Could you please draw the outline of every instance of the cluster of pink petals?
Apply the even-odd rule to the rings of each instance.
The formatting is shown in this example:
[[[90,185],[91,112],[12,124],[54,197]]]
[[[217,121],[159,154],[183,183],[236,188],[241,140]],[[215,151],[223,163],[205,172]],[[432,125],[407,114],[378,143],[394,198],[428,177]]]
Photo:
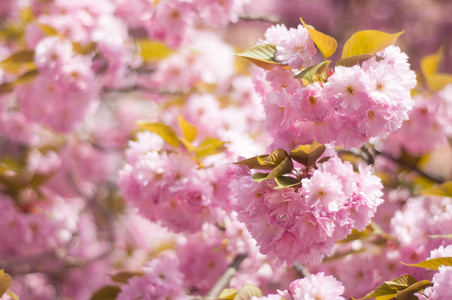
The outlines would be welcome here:
[[[420,294],[419,299],[424,300],[444,300],[452,298],[452,267],[450,266],[442,265],[438,267],[438,272],[434,274],[432,279],[433,287],[427,287],[424,292]],[[452,245],[448,245],[447,247],[441,246],[438,248],[431,251],[430,259],[445,257],[452,258]]]
[[[304,66],[309,66],[312,62],[312,57],[316,54],[316,49],[314,43],[305,27],[300,24],[296,29],[292,28],[288,29],[283,25],[276,25],[268,29],[265,34],[265,39],[264,43],[276,44],[277,48],[276,55],[276,60],[281,63],[285,64],[294,69],[300,69]]]
[[[119,188],[129,203],[138,208],[141,215],[154,222],[160,221],[163,225],[177,232],[194,232],[199,231],[204,223],[213,223],[224,214],[225,209],[230,210],[228,193],[224,193],[227,183],[233,174],[228,170],[232,167],[225,165],[201,169],[192,159],[189,154],[178,154],[173,151],[164,151],[163,139],[153,133],[145,132],[138,135],[138,142],[131,142],[126,158],[128,162],[119,174]]]
[[[116,298],[119,300],[141,299],[146,300],[164,300],[168,299],[179,300],[183,300],[187,299],[187,295],[184,292],[182,284],[183,282],[183,274],[178,269],[177,261],[175,259],[168,257],[152,259],[143,269],[144,275],[132,277],[127,284],[121,286],[121,291]]]
[[[444,89],[430,96],[423,96],[419,95],[414,98],[414,108],[409,114],[409,120],[405,121],[400,129],[390,134],[383,142],[382,146],[386,152],[391,152],[398,157],[403,149],[410,154],[419,156],[424,154],[446,144],[448,140],[452,135],[452,127],[450,121],[452,117],[452,85],[447,85]]]
[[[288,290],[283,291],[279,291],[279,294],[274,294],[263,297],[253,297],[252,300],[312,300],[316,299],[341,300],[346,300],[342,295],[344,291],[344,285],[332,276],[327,276],[322,272],[319,273],[308,275],[308,276],[294,281],[289,284]]]
[[[337,241],[346,237],[352,229],[363,230],[370,222],[377,208],[382,202],[382,186],[378,177],[371,175],[370,168],[361,169],[361,173],[355,173],[351,164],[347,162],[342,162],[338,157],[334,156],[327,161],[318,165],[318,169],[313,172],[310,177],[301,180],[302,187],[297,190],[292,188],[274,189],[276,184],[272,181],[257,182],[252,180],[249,170],[243,168],[236,170],[236,177],[232,185],[235,190],[237,199],[236,209],[240,221],[244,222],[251,234],[255,238],[262,253],[267,255],[270,259],[285,262],[291,265],[297,261],[301,263],[318,264],[325,255],[331,254],[334,245]]]
[[[358,65],[350,67],[336,66],[333,73],[324,83],[316,82],[306,86],[302,85],[300,80],[294,79],[295,73],[291,70],[286,70],[278,66],[269,71],[256,71],[256,89],[262,97],[262,101],[267,118],[266,129],[275,140],[272,146],[291,150],[294,145],[311,143],[314,139],[324,144],[329,143],[347,148],[359,147],[372,138],[385,136],[401,127],[403,121],[408,120],[408,112],[413,105],[409,91],[416,86],[415,73],[410,70],[406,55],[393,45],[376,54],[379,59],[374,57]],[[303,31],[307,36],[302,46],[306,53],[294,52],[290,50],[301,46],[293,46],[295,40],[291,38],[291,49],[284,41],[288,35],[284,26],[274,26],[267,30],[265,37],[267,41],[286,46],[285,51],[278,45],[275,57],[280,62],[297,69],[310,66],[311,56],[316,52],[308,50],[314,47],[305,28],[300,25],[299,30],[291,29],[292,36],[297,31],[300,39]]]
[[[17,87],[17,93],[21,106],[21,111],[28,121],[42,124],[48,126],[54,130],[63,133],[70,133],[77,129],[87,114],[94,113],[97,108],[99,97],[100,87],[91,66],[93,61],[88,57],[74,54],[71,42],[57,37],[48,37],[40,41],[36,48],[35,61],[39,71],[38,77],[31,83]]]

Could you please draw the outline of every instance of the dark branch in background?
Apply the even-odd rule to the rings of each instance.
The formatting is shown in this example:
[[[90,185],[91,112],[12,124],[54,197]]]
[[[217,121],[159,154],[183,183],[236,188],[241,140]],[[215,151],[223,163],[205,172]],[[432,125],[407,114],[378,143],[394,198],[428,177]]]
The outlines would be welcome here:
[[[142,86],[134,85],[136,86],[132,86],[120,89],[111,89],[105,88],[102,92],[109,93],[121,93],[140,92],[144,92],[156,94],[161,95],[174,96],[178,96],[186,93],[187,92],[179,91],[162,90],[150,89]]]
[[[282,24],[282,22],[278,17],[274,16],[256,16],[240,15],[239,19],[246,21],[256,21],[269,23],[274,24]]]
[[[230,281],[235,275],[238,271],[242,262],[247,256],[247,254],[238,254],[233,261],[224,272],[211,289],[206,296],[190,296],[189,299],[192,300],[215,300],[220,295],[223,290],[229,286]]]
[[[394,162],[405,168],[415,172],[427,179],[438,184],[444,183],[446,181],[445,180],[441,178],[437,178],[423,171],[417,167],[417,166],[410,163],[404,161],[398,158],[396,158],[389,154],[388,153],[382,152],[375,150],[376,155],[380,155],[385,158]]]
[[[310,273],[307,269],[307,268],[303,266],[297,261],[294,265],[293,267],[297,272],[300,277],[300,278],[304,278],[310,275]]]
[[[212,288],[207,294],[206,297],[208,298],[210,297],[214,299],[219,296],[222,291],[229,285],[230,281],[235,275],[238,271],[240,266],[243,261],[247,256],[247,254],[240,254],[235,257],[233,261],[228,267],[223,274]]]
[[[441,178],[437,178],[425,172],[415,165],[405,161],[399,158],[396,158],[389,154],[384,152],[379,151],[375,149],[371,149],[367,147],[363,147],[360,149],[340,150],[336,152],[339,154],[347,154],[355,156],[360,158],[364,160],[367,164],[371,165],[375,163],[375,157],[379,155],[397,164],[402,167],[415,172],[421,176],[435,183],[440,184],[445,182],[445,180]]]

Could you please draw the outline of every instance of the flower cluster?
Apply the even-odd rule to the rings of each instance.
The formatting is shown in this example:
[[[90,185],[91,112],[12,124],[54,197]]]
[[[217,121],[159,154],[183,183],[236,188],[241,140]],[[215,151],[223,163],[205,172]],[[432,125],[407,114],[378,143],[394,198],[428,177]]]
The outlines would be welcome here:
[[[117,297],[118,300],[138,299],[149,300],[163,300],[168,299],[183,300],[187,297],[184,292],[182,287],[183,275],[178,269],[176,260],[168,257],[165,257],[153,260],[143,267],[143,276],[136,276],[130,279],[127,284],[123,285],[120,292]]]
[[[363,230],[370,222],[378,205],[383,202],[380,179],[370,173],[370,168],[361,169],[361,173],[355,173],[351,164],[347,162],[342,162],[337,156],[333,156],[325,162],[317,164],[317,169],[309,171],[294,188],[275,189],[277,185],[272,181],[257,182],[252,179],[249,169],[244,166],[236,171],[235,180],[232,184],[235,189],[237,200],[236,209],[239,220],[245,223],[248,229],[260,247],[260,251],[271,259],[292,264],[298,261],[302,263],[317,264],[321,262],[323,256],[331,253],[334,245],[337,241],[346,237],[352,229]]]
[[[189,154],[181,155],[164,148],[164,142],[162,138],[155,134],[147,132],[139,133],[137,142],[130,142],[127,158],[128,163],[121,171],[119,177],[119,188],[128,201],[140,210],[140,214],[155,222],[160,221],[165,226],[177,232],[195,232],[201,229],[203,223],[213,223],[223,215],[225,210],[230,210],[229,195],[224,193],[232,173],[229,166],[222,165],[210,168],[199,168],[196,162],[192,160]]]
[[[300,25],[297,30],[293,29],[289,31],[282,26],[273,26],[266,31],[266,43],[276,43],[275,59],[281,64],[288,65],[289,69],[277,65],[261,74],[255,78],[261,81],[256,87],[261,96],[267,118],[266,128],[275,140],[272,146],[288,149],[298,144],[305,144],[317,140],[322,143],[331,143],[348,148],[360,146],[374,137],[383,137],[399,128],[404,120],[408,120],[408,112],[413,106],[409,91],[416,86],[415,72],[411,71],[405,54],[396,46],[390,46],[360,64],[349,66],[338,65],[324,78],[304,86],[300,80],[295,78],[294,70],[305,70],[311,63],[315,50],[313,42],[305,28]]]

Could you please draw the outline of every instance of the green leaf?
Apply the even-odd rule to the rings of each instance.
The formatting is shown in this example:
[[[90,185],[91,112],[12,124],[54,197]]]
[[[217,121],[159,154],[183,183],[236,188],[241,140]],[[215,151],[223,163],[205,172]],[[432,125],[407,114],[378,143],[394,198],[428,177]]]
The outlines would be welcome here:
[[[4,60],[0,62],[0,68],[7,72],[13,73],[17,74],[24,70],[32,69],[36,67],[34,63],[34,51],[30,50],[23,50],[25,51],[20,51],[13,54]]]
[[[268,177],[269,173],[261,173],[259,172],[252,175],[252,180],[259,182],[259,183],[265,180],[267,180],[267,175]]]
[[[293,163],[291,158],[290,157],[286,157],[282,162],[269,173],[266,179],[269,179],[281,176],[282,175],[290,173],[293,169]]]
[[[405,289],[415,283],[418,282],[417,279],[412,276],[408,274],[406,274],[404,275],[399,277],[395,279],[389,281],[385,281],[385,283],[393,289],[397,290],[401,290]]]
[[[91,300],[114,300],[118,297],[117,296],[121,291],[120,287],[115,285],[108,285],[103,287],[96,291],[90,299]]]
[[[367,30],[363,31],[360,31],[352,35],[350,39],[346,42],[343,48],[342,57],[340,58],[345,58],[365,54],[375,54],[378,52],[395,43],[397,39],[404,31],[394,34],[390,34],[375,30]]]
[[[244,52],[237,54],[237,56],[243,57],[259,67],[269,70],[274,66],[279,64],[275,59],[276,48],[276,44],[259,44],[261,45],[256,45],[250,48]]]
[[[200,144],[195,150],[197,157],[202,157],[214,155],[223,152],[225,149],[224,145],[226,143],[216,138],[211,138],[207,137],[209,138],[204,139]]]
[[[441,258],[437,258],[425,260],[415,264],[407,264],[402,262],[402,264],[409,266],[420,267],[428,269],[438,270],[439,267],[443,265],[446,266],[452,266],[452,257],[439,257]]]
[[[435,53],[431,55],[426,56],[421,59],[420,65],[423,76],[427,78],[429,76],[437,73],[439,65],[442,59],[444,51],[444,47],[440,47],[440,49]]]
[[[302,23],[307,30],[312,39],[324,57],[326,59],[332,55],[333,55],[336,50],[337,46],[337,41],[333,38],[314,29],[312,26],[308,25],[300,18],[301,23]]]
[[[39,75],[39,71],[37,69],[33,69],[19,76],[14,83],[14,85],[24,84],[27,83],[31,82]]]
[[[290,158],[291,156],[294,160],[307,167],[311,167],[314,166],[318,158],[323,154],[326,149],[325,145],[319,143],[315,141],[310,145],[301,145],[299,146],[295,149],[290,152]]]
[[[407,300],[418,299],[418,298],[414,296],[415,295],[413,294],[421,291],[425,289],[425,288],[433,285],[430,281],[426,280],[424,280],[417,282],[413,283],[408,287],[402,290],[398,290],[396,295],[396,299],[399,300]]]
[[[262,291],[257,287],[253,285],[244,285],[233,299],[234,300],[251,300],[254,296],[258,297],[262,297],[263,295]]]
[[[15,86],[14,82],[8,82],[0,85],[0,95],[3,94],[5,94],[13,91],[15,87]]]
[[[420,194],[426,196],[437,196],[448,197],[452,197],[452,181],[449,181],[438,185],[434,185],[433,187],[426,189],[420,191]]]
[[[295,149],[290,152],[290,157],[299,163],[305,166],[308,166],[309,162],[309,157],[310,145],[300,145]]]
[[[198,134],[198,131],[196,127],[195,126],[184,119],[183,115],[180,115],[178,119],[179,125],[184,136],[187,141],[192,142],[195,140]]]
[[[112,280],[113,281],[119,283],[128,283],[129,279],[136,276],[141,276],[144,274],[141,272],[122,271],[120,272],[110,276]]]
[[[393,298],[396,294],[396,290],[393,290],[390,286],[385,283],[378,287],[373,291],[362,298],[356,299],[352,297],[352,299],[357,300],[361,300],[368,299],[372,298],[377,297],[377,299],[381,299],[378,297],[388,297],[386,298],[380,298],[383,299],[389,299]]]
[[[312,84],[315,80],[314,76],[320,74],[326,70],[331,61],[327,60],[313,66],[311,66],[305,69],[301,72],[296,75],[295,78],[303,78],[307,80]]]
[[[47,24],[42,23],[38,22],[37,23],[38,27],[42,30],[44,34],[48,36],[52,36],[59,35],[59,32],[53,27]]]
[[[288,157],[288,155],[286,151],[280,148],[278,148],[271,152],[267,157],[262,158],[259,156],[257,156],[257,160],[260,165],[265,166],[271,167],[273,168],[279,165],[284,159]]]
[[[151,122],[140,120],[142,121],[138,121],[138,125],[142,128],[148,131],[155,133],[164,139],[164,141],[168,143],[174,147],[178,147],[179,143],[177,135],[175,131],[170,127],[164,124],[160,123],[149,123]]]
[[[359,231],[355,229],[352,229],[352,231],[346,238],[339,241],[338,243],[342,243],[351,242],[351,241],[363,239],[367,237],[371,234],[371,231],[368,226],[366,229],[362,231]]]
[[[173,53],[173,51],[167,47],[164,43],[156,41],[146,40],[138,40],[137,43],[139,47],[141,50],[141,58],[142,56],[144,62],[148,62],[151,63],[156,62],[167,57],[168,56]]]
[[[7,93],[12,92],[17,85],[28,83],[32,81],[38,76],[39,72],[37,69],[33,69],[19,76],[15,81],[11,82],[7,82],[0,85],[0,95],[3,94]]]
[[[2,297],[9,288],[12,283],[12,279],[10,275],[6,274],[3,269],[1,270],[0,271],[0,298]]]
[[[285,176],[277,176],[279,177],[275,177],[275,182],[276,182],[278,186],[276,189],[287,188],[299,185],[301,184],[300,180],[297,179],[293,177]]]
[[[336,66],[340,66],[349,67],[353,66],[357,64],[360,64],[365,61],[369,59],[374,56],[371,54],[364,54],[360,55],[357,55],[341,59],[336,62]]]
[[[239,291],[235,289],[231,288],[227,288],[226,290],[225,288],[217,298],[223,300],[233,300],[235,296],[236,296]]]
[[[236,164],[242,164],[246,165],[251,169],[257,169],[270,170],[274,168],[269,166],[264,166],[259,163],[258,158],[263,159],[269,156],[267,155],[259,155],[261,156],[257,156],[240,161],[233,163]]]
[[[427,76],[426,79],[427,83],[429,87],[432,91],[438,91],[442,90],[445,86],[452,83],[452,74],[451,74],[438,73]]]

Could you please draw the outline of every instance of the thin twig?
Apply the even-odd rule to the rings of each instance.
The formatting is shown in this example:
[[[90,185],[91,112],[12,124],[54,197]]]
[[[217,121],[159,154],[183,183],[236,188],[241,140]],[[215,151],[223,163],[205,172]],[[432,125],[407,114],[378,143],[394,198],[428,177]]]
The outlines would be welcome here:
[[[282,22],[278,17],[274,16],[257,16],[241,15],[240,18],[241,20],[248,21],[256,21],[269,23],[276,24],[281,24]]]
[[[235,257],[233,261],[228,267],[212,288],[203,299],[205,300],[209,299],[216,299],[224,289],[228,286],[230,281],[235,275],[238,271],[240,267],[240,265],[247,256],[247,254],[240,254]]]
[[[429,180],[438,184],[444,183],[445,181],[444,179],[438,178],[435,177],[425,172],[420,169],[415,165],[406,162],[400,159],[396,158],[389,154],[384,152],[382,152],[375,150],[376,154],[388,159],[394,162],[407,169],[414,171],[425,178]]]

